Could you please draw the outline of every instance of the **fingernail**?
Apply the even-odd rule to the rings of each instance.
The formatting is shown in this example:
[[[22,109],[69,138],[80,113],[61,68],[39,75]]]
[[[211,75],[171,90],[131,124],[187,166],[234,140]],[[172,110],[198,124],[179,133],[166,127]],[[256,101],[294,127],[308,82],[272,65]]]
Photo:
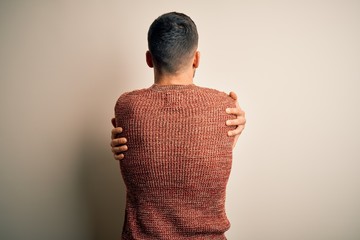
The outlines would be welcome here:
[[[227,125],[230,125],[231,123],[230,119],[229,121],[228,119],[226,122]]]
[[[230,113],[230,109],[228,108],[226,108],[226,113]]]

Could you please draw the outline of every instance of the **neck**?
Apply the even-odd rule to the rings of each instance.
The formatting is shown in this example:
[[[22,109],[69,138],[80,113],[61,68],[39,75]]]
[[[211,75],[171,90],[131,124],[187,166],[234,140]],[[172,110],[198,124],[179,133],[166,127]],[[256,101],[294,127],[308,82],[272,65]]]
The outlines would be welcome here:
[[[189,71],[171,74],[168,74],[160,73],[156,71],[154,71],[154,80],[156,84],[163,85],[186,85],[193,84],[193,78],[194,74],[193,70],[192,72]]]

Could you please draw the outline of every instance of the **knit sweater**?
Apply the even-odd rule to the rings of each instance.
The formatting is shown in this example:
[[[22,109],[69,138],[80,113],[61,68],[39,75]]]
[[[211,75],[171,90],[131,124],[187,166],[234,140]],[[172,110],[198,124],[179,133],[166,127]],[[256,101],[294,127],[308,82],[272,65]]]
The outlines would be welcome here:
[[[227,132],[232,129],[225,124],[227,120],[233,118],[224,111],[228,107],[235,107],[235,101],[224,93],[212,89],[199,87],[193,84],[187,85],[159,85],[155,84],[148,88],[125,93],[119,97],[115,107],[116,125],[125,129],[121,135],[128,139],[125,158],[120,161],[121,173],[127,189],[125,219],[123,228],[122,239],[144,239],[169,240],[184,239],[205,240],[214,239],[218,240],[226,239],[224,233],[229,229],[230,225],[225,212],[225,195],[226,187],[231,168],[233,137],[228,137]]]

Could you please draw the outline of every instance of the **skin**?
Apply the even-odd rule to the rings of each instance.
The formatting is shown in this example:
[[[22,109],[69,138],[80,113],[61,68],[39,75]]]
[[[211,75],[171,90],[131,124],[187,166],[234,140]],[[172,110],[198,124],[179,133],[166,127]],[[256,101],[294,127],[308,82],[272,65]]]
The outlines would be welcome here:
[[[154,80],[156,84],[163,85],[167,85],[178,84],[183,85],[192,84],[196,69],[199,65],[200,61],[200,52],[196,50],[186,63],[181,66],[177,72],[173,73],[167,73],[162,71],[155,66],[150,52],[148,50],[146,53],[146,62],[149,67],[154,69]],[[232,130],[228,132],[228,136],[234,137],[233,149],[236,144],[238,139],[244,128],[246,123],[245,113],[240,107],[237,100],[237,96],[234,92],[230,92],[229,96],[236,101],[236,108],[228,108],[225,110],[228,114],[237,116],[237,119],[226,120],[226,125],[231,126],[237,126],[236,129]],[[111,121],[114,127],[111,132],[111,149],[113,153],[116,160],[121,160],[125,157],[124,154],[128,148],[126,144],[128,140],[124,137],[116,137],[124,130],[120,127],[116,127],[116,122],[114,117]]]

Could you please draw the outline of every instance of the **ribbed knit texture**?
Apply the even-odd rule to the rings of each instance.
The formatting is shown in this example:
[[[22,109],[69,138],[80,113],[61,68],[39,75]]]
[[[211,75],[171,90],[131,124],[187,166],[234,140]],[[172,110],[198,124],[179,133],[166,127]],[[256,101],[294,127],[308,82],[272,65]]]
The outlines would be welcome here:
[[[121,172],[127,189],[125,220],[121,239],[152,239],[161,240],[192,239],[197,240],[226,239],[224,233],[229,229],[230,225],[225,212],[225,197],[226,187],[231,168],[233,137],[228,137],[227,132],[232,129],[225,124],[226,120],[231,119],[231,115],[226,114],[225,109],[229,107],[235,107],[235,102],[226,94],[213,89],[203,88],[193,85],[171,85],[163,86],[155,84],[149,88],[123,94],[118,100],[115,107],[116,124],[124,129],[122,135],[128,138],[128,150],[125,154],[125,158],[120,161]]]

